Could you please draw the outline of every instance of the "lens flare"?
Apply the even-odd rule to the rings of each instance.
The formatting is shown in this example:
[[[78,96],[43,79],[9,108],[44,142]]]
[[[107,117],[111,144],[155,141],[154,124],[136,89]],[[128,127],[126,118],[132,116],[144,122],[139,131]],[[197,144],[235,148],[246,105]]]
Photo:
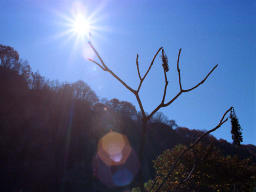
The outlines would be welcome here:
[[[132,148],[129,142],[127,137],[123,134],[112,131],[109,132],[99,140],[97,152],[93,161],[93,166],[94,174],[101,182],[107,186],[111,187],[115,186],[119,187],[128,185],[132,182],[136,175],[139,169],[140,165],[139,161],[135,152]]]
[[[136,154],[134,150],[132,150],[128,158],[125,163],[119,166],[116,166],[112,167],[112,180],[114,185],[117,186],[125,186],[130,184],[131,183],[138,172],[140,166],[139,161]]]
[[[93,160],[93,175],[97,177],[101,182],[102,183],[107,186],[110,187],[114,186],[113,185],[112,176],[111,167],[107,166],[99,157],[100,156],[96,155]]]
[[[124,167],[125,168],[122,168],[118,170],[114,173],[112,177],[113,181],[113,183],[117,186],[124,186],[130,184],[133,179],[133,173],[128,169]]]
[[[111,131],[102,138],[101,139],[98,144],[98,151],[97,153],[103,162],[110,166],[115,165],[119,165],[125,163],[125,162],[129,156],[129,155],[131,151],[131,147],[127,137],[121,134],[116,132]]]

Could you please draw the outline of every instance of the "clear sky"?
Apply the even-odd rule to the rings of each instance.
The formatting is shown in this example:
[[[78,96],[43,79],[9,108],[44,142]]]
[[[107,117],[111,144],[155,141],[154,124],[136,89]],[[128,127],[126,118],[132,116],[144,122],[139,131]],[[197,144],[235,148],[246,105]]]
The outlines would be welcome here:
[[[168,56],[170,69],[168,73],[169,85],[167,99],[175,95],[178,91],[178,84],[177,73],[175,64],[177,59],[178,49],[182,47],[181,64],[183,88],[190,88],[202,79],[215,64],[220,64],[216,70],[202,86],[191,92],[183,95],[169,107],[162,110],[169,118],[176,120],[177,124],[192,129],[207,130],[215,126],[223,114],[230,106],[234,106],[242,127],[245,144],[256,144],[256,104],[255,100],[256,92],[255,68],[256,54],[256,0],[211,0],[159,0],[155,1],[147,0],[81,0],[79,4],[84,6],[85,15],[91,15],[95,22],[93,25],[98,28],[92,34],[92,41],[109,67],[132,87],[136,88],[139,82],[135,62],[137,53],[139,53],[141,71],[145,72],[154,54],[159,47],[163,46]],[[0,0],[0,43],[14,47],[20,54],[21,58],[28,61],[34,71],[38,71],[44,76],[52,80],[58,80],[62,82],[73,82],[79,80],[83,80],[88,83],[100,98],[116,98],[133,103],[138,108],[135,97],[110,75],[85,59],[89,55],[86,41],[78,41],[70,34],[62,35],[67,29],[65,17],[71,17],[71,11],[77,2],[69,0]],[[141,95],[145,110],[149,112],[158,105],[162,96],[163,86],[163,74],[159,56],[142,88]],[[226,124],[213,134],[218,138],[223,138],[231,142],[230,123]]]

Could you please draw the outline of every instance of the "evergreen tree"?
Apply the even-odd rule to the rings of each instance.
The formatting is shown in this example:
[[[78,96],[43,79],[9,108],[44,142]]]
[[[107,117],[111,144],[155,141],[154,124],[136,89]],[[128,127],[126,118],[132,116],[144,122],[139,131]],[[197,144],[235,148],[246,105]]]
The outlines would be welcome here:
[[[240,144],[243,140],[242,134],[241,130],[242,130],[236,115],[234,109],[234,107],[231,111],[230,116],[232,128],[231,131],[233,142],[233,144],[237,145],[241,145]]]

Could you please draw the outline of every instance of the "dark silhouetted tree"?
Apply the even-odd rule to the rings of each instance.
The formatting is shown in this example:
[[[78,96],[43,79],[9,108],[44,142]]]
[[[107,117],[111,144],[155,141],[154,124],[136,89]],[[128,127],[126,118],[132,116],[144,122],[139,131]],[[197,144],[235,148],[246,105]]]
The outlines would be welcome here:
[[[233,143],[237,145],[241,145],[240,144],[243,140],[242,134],[241,130],[242,130],[236,115],[234,109],[235,108],[233,108],[230,114],[231,123],[232,127],[231,131],[232,135]]]

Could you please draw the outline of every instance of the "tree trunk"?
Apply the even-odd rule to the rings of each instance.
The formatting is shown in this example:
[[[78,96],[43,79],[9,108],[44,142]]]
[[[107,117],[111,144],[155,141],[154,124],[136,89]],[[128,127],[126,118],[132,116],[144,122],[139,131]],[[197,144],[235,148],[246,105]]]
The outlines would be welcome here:
[[[142,124],[142,128],[141,139],[139,153],[139,158],[141,166],[139,173],[139,186],[141,190],[141,192],[142,192],[146,191],[144,189],[144,176],[143,172],[144,158],[144,154],[146,141],[147,127],[147,119],[145,118],[143,118]]]

